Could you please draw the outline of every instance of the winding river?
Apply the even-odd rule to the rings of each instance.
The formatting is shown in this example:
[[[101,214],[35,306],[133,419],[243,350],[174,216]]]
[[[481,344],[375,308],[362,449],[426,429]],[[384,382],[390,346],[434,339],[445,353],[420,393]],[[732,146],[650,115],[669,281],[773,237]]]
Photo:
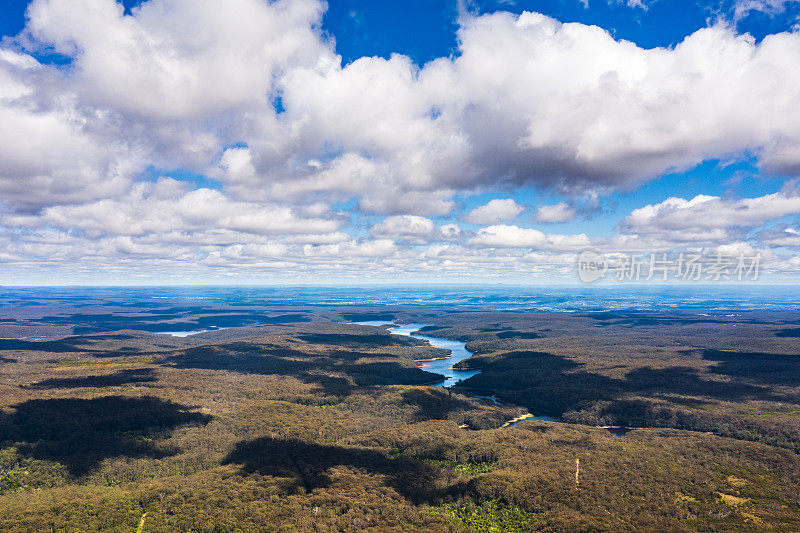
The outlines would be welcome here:
[[[410,324],[396,325],[390,322],[380,321],[365,321],[352,324],[372,326],[391,326],[390,333],[397,335],[401,335],[425,340],[435,347],[450,350],[451,355],[443,358],[429,361],[422,361],[422,366],[424,370],[444,375],[444,380],[434,384],[434,386],[451,387],[461,380],[465,379],[480,373],[480,370],[459,370],[452,368],[455,364],[472,356],[472,352],[467,350],[464,342],[412,333],[426,326],[426,324]],[[528,413],[505,423],[502,427],[513,427],[525,420],[535,420],[553,422],[562,422],[558,418]],[[498,405],[502,404],[495,397],[474,395],[476,397],[490,401]]]
[[[478,374],[481,370],[459,370],[452,368],[455,364],[472,356],[472,352],[467,350],[463,342],[427,336],[411,333],[425,326],[424,324],[404,324],[389,330],[392,334],[412,337],[426,340],[434,347],[450,350],[451,355],[443,358],[427,361],[422,361],[422,367],[427,371],[444,375],[446,379],[433,385],[451,388],[459,381]]]

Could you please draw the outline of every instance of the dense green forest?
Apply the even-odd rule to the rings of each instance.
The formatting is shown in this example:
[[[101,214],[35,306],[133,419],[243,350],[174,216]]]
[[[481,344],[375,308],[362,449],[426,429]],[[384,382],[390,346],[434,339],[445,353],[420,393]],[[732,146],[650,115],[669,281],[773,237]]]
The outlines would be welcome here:
[[[239,319],[270,318],[267,323],[179,338],[134,330],[145,322],[149,331],[175,331],[175,324],[217,323],[197,309],[188,314],[154,309],[132,315],[134,327],[105,313],[55,313],[47,327],[74,327],[69,335],[49,340],[0,339],[0,531],[415,531],[663,531],[800,530],[800,337],[785,334],[797,316],[702,317],[673,314],[452,313],[433,309],[326,309],[238,311]],[[369,319],[427,323],[426,334],[465,341],[475,355],[461,364],[482,371],[452,389],[429,386],[441,377],[426,371],[420,362],[447,354],[422,340],[390,335],[385,328],[344,324],[340,321]],[[509,428],[503,423],[528,412],[562,418],[565,423],[528,420]],[[620,438],[600,426],[637,427]],[[474,395],[494,395],[501,405]]]

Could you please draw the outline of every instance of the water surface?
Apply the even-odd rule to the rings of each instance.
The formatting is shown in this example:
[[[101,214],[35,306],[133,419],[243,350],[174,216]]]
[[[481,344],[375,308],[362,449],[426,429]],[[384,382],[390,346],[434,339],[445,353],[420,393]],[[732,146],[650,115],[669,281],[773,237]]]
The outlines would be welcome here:
[[[393,335],[403,335],[426,340],[433,346],[446,349],[451,351],[451,355],[445,358],[422,362],[424,370],[444,375],[446,379],[436,384],[436,386],[451,387],[461,380],[466,379],[479,373],[479,370],[457,370],[452,368],[455,364],[472,356],[472,353],[465,348],[465,343],[458,341],[422,335],[412,333],[427,325],[423,324],[405,324],[390,330]]]

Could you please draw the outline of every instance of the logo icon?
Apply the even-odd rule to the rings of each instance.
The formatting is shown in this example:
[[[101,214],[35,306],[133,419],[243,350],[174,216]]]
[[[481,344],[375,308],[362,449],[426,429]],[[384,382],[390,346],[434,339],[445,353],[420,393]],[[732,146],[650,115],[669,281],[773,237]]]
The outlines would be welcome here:
[[[578,258],[577,269],[578,267],[578,276],[581,281],[585,283],[591,283],[604,278],[608,271],[608,264],[606,258],[602,255],[592,250],[588,250],[581,253]]]

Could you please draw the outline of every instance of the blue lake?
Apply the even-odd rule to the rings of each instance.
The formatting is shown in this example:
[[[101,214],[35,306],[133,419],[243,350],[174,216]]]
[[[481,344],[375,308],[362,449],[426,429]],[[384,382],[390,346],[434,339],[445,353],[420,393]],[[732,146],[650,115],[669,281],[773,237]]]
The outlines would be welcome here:
[[[465,348],[465,343],[458,341],[427,336],[412,333],[426,326],[426,324],[404,324],[398,326],[386,321],[364,321],[352,323],[357,325],[378,326],[392,326],[391,333],[426,340],[433,346],[450,350],[451,355],[445,358],[429,361],[421,361],[422,368],[427,371],[444,375],[446,379],[433,385],[438,386],[451,387],[461,380],[466,379],[479,373],[479,370],[456,370],[451,367],[457,363],[468,358],[473,354]]]
[[[433,346],[451,351],[451,355],[446,358],[422,362],[424,370],[444,375],[447,379],[436,384],[437,386],[450,387],[461,380],[466,379],[479,373],[479,370],[456,370],[451,367],[457,363],[472,356],[472,353],[465,348],[465,343],[458,341],[415,334],[413,332],[425,326],[425,324],[405,324],[390,330],[391,333],[397,335],[403,335],[426,340]]]

